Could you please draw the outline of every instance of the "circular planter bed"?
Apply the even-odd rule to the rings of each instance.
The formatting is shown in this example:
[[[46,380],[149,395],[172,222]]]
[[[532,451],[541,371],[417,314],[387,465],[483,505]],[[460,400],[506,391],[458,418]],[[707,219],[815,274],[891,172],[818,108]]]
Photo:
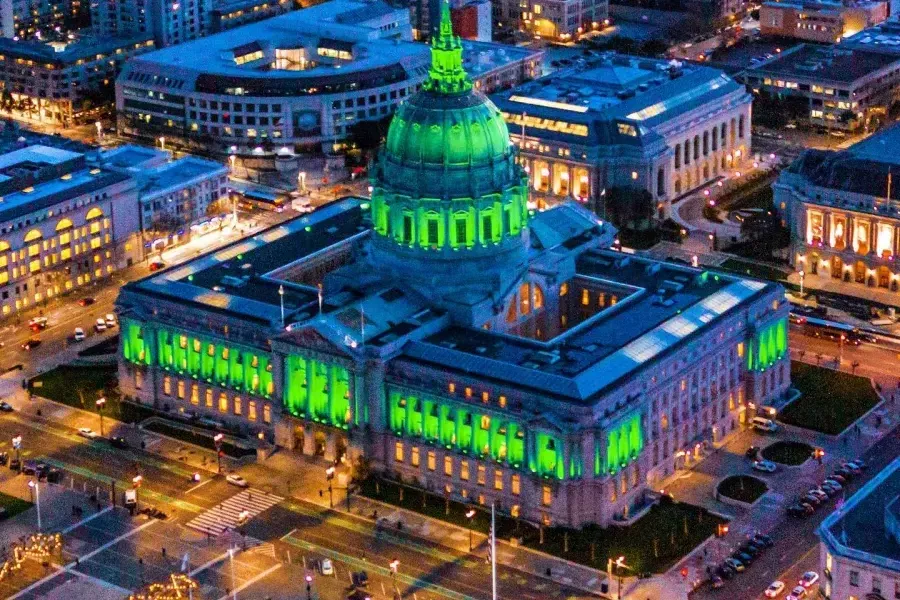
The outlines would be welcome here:
[[[778,441],[764,448],[761,453],[764,458],[773,462],[788,466],[797,466],[802,464],[807,460],[811,458],[814,448],[808,444],[802,442],[786,441]]]
[[[718,495],[747,504],[751,504],[768,491],[767,485],[761,480],[755,477],[746,475],[736,475],[727,477],[721,481],[717,487]]]

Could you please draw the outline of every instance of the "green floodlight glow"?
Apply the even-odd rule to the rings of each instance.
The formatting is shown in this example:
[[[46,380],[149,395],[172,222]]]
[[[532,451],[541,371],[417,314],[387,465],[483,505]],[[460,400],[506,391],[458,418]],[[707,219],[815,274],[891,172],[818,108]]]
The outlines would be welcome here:
[[[310,232],[312,231],[312,227],[310,226],[306,226],[303,231]]]
[[[360,208],[362,210],[366,210],[370,208],[370,203],[366,202],[365,203],[361,203]]]
[[[438,34],[433,37],[431,45],[431,66],[429,72],[429,77],[423,85],[426,90],[437,93],[446,94],[457,94],[471,90],[472,84],[462,65],[462,49],[460,38],[453,34],[450,12],[449,1],[443,0],[441,7],[441,17]]]

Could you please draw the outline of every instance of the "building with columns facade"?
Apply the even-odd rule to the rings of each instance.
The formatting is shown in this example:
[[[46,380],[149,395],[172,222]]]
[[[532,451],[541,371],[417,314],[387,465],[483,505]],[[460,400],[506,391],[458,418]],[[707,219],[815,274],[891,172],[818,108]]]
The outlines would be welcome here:
[[[808,150],[781,174],[774,188],[774,202],[785,224],[792,230],[791,260],[796,270],[803,271],[807,282],[816,287],[816,278],[841,282],[850,294],[858,287],[881,288],[896,292],[900,283],[900,265],[894,264],[900,248],[900,192],[894,185],[892,171],[898,172],[899,159],[887,149],[900,142],[900,129],[893,127],[847,149],[839,151]]]
[[[633,512],[659,479],[690,462],[706,445],[720,441],[789,386],[786,307],[781,286],[641,258],[610,250],[617,231],[573,201],[536,213],[526,208],[529,189],[501,112],[472,85],[461,65],[461,48],[444,9],[439,33],[432,42],[432,66],[422,90],[400,106],[372,168],[372,200],[349,197],[122,288],[117,304],[121,322],[120,388],[134,401],[173,413],[201,417],[294,451],[355,465],[365,459],[369,471],[455,500],[497,505],[506,513],[543,524],[606,525]]]
[[[751,150],[751,97],[744,87],[714,68],[605,53],[577,59],[575,65],[493,97],[509,125],[513,141],[520,149],[522,162],[528,172],[533,202],[540,207],[573,197],[599,212],[603,190],[613,187],[640,187],[650,192],[656,202],[657,217],[668,217],[672,200],[740,166]]]

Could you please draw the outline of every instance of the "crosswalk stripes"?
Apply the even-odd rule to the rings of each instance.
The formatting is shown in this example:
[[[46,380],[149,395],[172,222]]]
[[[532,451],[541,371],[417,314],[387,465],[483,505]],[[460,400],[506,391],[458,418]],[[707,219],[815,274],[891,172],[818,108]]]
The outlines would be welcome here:
[[[240,516],[246,510],[248,518],[252,518],[284,500],[284,498],[254,489],[245,489],[196,517],[187,523],[187,527],[211,535],[217,536],[228,530],[233,530],[238,527]]]
[[[277,558],[274,544],[268,542],[264,542],[248,536],[247,539],[249,542],[245,552],[249,554],[256,554],[273,558]]]

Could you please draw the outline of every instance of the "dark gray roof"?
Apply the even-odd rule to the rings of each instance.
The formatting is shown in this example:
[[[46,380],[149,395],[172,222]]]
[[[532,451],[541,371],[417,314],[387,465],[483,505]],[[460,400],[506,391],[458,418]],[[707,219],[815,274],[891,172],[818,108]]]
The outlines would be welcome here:
[[[784,52],[776,59],[749,70],[747,74],[759,76],[767,75],[809,80],[814,79],[823,83],[832,83],[851,84],[863,77],[900,61],[900,57],[889,54],[845,48],[838,46],[822,46],[810,44],[801,44]]]

